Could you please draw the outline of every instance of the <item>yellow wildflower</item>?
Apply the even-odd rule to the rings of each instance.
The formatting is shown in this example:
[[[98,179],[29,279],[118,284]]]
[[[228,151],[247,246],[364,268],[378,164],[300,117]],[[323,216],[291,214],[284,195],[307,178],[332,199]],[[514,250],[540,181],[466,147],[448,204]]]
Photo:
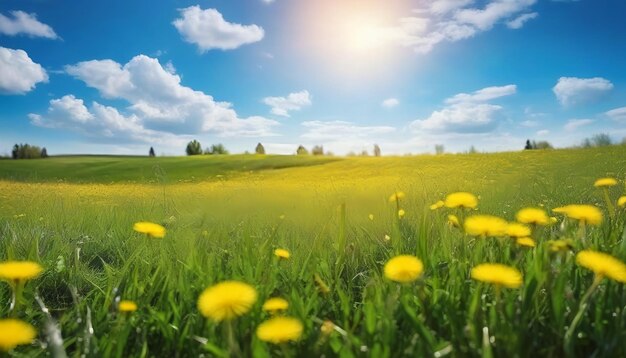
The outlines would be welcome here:
[[[404,209],[399,209],[398,212],[398,216],[399,218],[403,218],[404,217],[406,212],[405,211]]]
[[[258,338],[264,341],[276,344],[284,343],[290,341],[296,341],[301,337],[303,330],[303,324],[297,319],[289,317],[275,317],[264,322],[259,325],[256,332]]]
[[[506,232],[509,237],[518,238],[527,237],[531,235],[531,229],[527,226],[523,224],[515,223],[510,223],[507,227]]]
[[[471,271],[471,277],[476,280],[492,284],[509,288],[517,288],[521,286],[523,282],[523,278],[520,272],[516,269],[512,267],[500,264],[485,263],[474,267]]]
[[[521,246],[530,247],[535,247],[536,245],[535,241],[532,238],[528,237],[520,237],[516,239],[516,243]]]
[[[567,217],[578,220],[583,223],[591,225],[600,225],[602,221],[602,214],[600,210],[596,207],[591,205],[569,205],[553,209],[554,212],[561,213],[565,214]]]
[[[288,259],[290,258],[290,254],[288,250],[279,248],[274,250],[274,255],[280,259]]]
[[[332,321],[328,320],[325,320],[322,324],[320,328],[322,334],[326,335],[330,335],[335,329],[335,325]]]
[[[430,210],[436,210],[443,207],[445,205],[444,201],[440,200],[435,203],[431,205],[430,206]]]
[[[127,313],[133,312],[137,310],[137,305],[135,302],[128,300],[123,300],[119,302],[118,306],[118,310],[121,312],[129,312]]]
[[[542,225],[544,226],[549,223],[549,218],[547,214],[543,209],[533,208],[524,208],[519,211],[516,215],[516,220],[521,223],[526,224]]]
[[[19,281],[24,281],[32,279],[37,277],[44,269],[38,264],[34,262],[28,261],[8,261],[0,263],[0,279],[2,279],[10,282]]]
[[[617,180],[613,178],[608,177],[606,178],[601,178],[596,180],[594,184],[595,187],[607,187],[614,186],[617,184]]]
[[[36,331],[32,325],[22,321],[14,319],[0,319],[0,341],[0,350],[8,352],[9,351],[20,345],[30,344],[36,337]]]
[[[449,208],[464,208],[473,209],[477,207],[478,201],[475,195],[467,192],[458,192],[447,195],[444,202],[444,205]]]
[[[549,218],[551,224],[554,224],[558,222],[558,219],[557,218],[552,216],[552,217]]]
[[[461,227],[460,222],[457,216],[453,215],[448,215],[448,224],[451,226],[459,228]]]
[[[284,299],[279,297],[275,297],[267,300],[265,302],[262,307],[262,310],[267,311],[273,313],[278,311],[282,311],[287,309],[289,305],[287,301]]]
[[[134,224],[133,229],[138,232],[154,238],[163,238],[166,233],[166,229],[161,225],[149,222],[138,222]]]
[[[387,234],[383,236],[385,237],[383,238],[385,242],[389,242],[391,239],[391,237]]]
[[[242,315],[248,312],[257,299],[257,292],[253,287],[245,283],[236,281],[224,281],[204,290],[198,300],[198,308],[202,315],[217,322],[224,320],[229,320]]]
[[[506,236],[507,222],[503,219],[498,217],[487,215],[475,215],[467,218],[464,223],[465,232],[471,236],[492,236],[490,237]]]
[[[619,207],[623,207],[626,206],[626,196],[622,196],[618,199],[617,204]]]
[[[400,191],[393,194],[389,197],[389,202],[394,202],[399,200],[405,198],[405,193]]]
[[[423,265],[422,261],[415,257],[410,255],[399,255],[389,260],[384,267],[384,273],[387,278],[395,282],[406,283],[412,282],[419,278],[423,271]]]
[[[565,239],[562,239],[558,240],[552,240],[548,242],[549,244],[549,248],[551,252],[563,252],[571,250],[573,248],[573,244],[571,240]]]
[[[368,216],[369,220],[373,221],[374,219],[374,215],[373,214],[369,214]]]
[[[604,253],[590,250],[584,250],[577,253],[576,260],[577,264],[590,270],[600,277],[607,277],[619,282],[626,283],[626,264],[612,256]]]

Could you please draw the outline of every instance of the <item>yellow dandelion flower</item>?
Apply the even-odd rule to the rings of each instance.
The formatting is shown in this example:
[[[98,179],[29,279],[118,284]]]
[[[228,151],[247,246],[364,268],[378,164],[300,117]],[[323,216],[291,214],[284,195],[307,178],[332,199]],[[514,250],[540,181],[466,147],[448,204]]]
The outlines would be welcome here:
[[[523,278],[520,272],[516,269],[512,267],[500,264],[485,263],[474,267],[471,271],[471,277],[476,280],[508,288],[517,288],[521,286],[523,282]]]
[[[453,215],[448,215],[448,224],[451,226],[459,228],[461,227],[460,222],[457,216]]]
[[[527,226],[523,224],[515,223],[509,223],[506,230],[508,236],[510,237],[517,238],[527,237],[531,235],[531,229]]]
[[[398,212],[398,216],[399,218],[403,218],[404,217],[406,213],[404,209],[399,209]]]
[[[389,242],[391,239],[391,237],[390,236],[386,234],[383,239],[385,242]]]
[[[288,306],[289,306],[288,302],[284,299],[279,297],[274,297],[265,301],[265,302],[262,307],[262,310],[270,312],[274,312],[287,310]]]
[[[479,236],[492,237],[505,236],[506,234],[508,223],[503,219],[498,217],[487,215],[475,215],[467,218],[464,223],[465,232],[471,236]]]
[[[617,185],[617,180],[613,178],[608,177],[606,178],[602,178],[598,179],[594,182],[594,186],[597,187],[608,187]]]
[[[573,219],[578,220],[583,223],[591,225],[600,225],[603,219],[601,211],[597,207],[590,205],[569,205],[553,209],[554,212],[561,213],[565,214],[568,217]]]
[[[617,204],[619,207],[623,207],[626,206],[626,196],[622,196],[618,199]]]
[[[374,219],[374,215],[373,214],[369,214],[368,216],[369,220],[373,221]]]
[[[626,264],[612,256],[604,253],[590,250],[584,250],[577,253],[576,260],[577,264],[592,271],[597,275],[609,278],[619,282],[626,283]]]
[[[549,224],[550,220],[545,210],[537,208],[525,208],[518,211],[516,215],[516,220],[521,223],[525,224],[529,224],[540,225],[544,226]]]
[[[149,222],[138,222],[134,224],[133,229],[137,232],[144,234],[150,237],[157,238],[163,238],[166,233],[166,229],[161,225]]]
[[[0,337],[0,350],[8,352],[20,345],[30,344],[36,338],[36,329],[31,325],[22,321],[14,319],[0,319]]]
[[[445,206],[445,205],[444,201],[441,200],[431,205],[430,206],[430,210],[436,210]]]
[[[290,257],[290,253],[288,250],[279,248],[274,250],[274,255],[280,259],[289,259]]]
[[[551,224],[554,224],[558,222],[558,219],[555,217],[550,217],[549,219]]]
[[[256,332],[258,338],[264,341],[276,344],[284,343],[290,341],[297,341],[302,336],[303,326],[299,319],[288,317],[275,317],[264,322],[259,325]]]
[[[552,252],[565,252],[571,250],[573,247],[573,243],[571,240],[565,239],[562,239],[558,240],[552,240],[548,242],[549,246],[549,250]]]
[[[416,257],[409,255],[401,255],[394,257],[387,262],[384,267],[384,275],[389,279],[396,282],[407,283],[417,280],[421,275],[423,271],[423,262]]]
[[[128,313],[136,311],[138,307],[136,303],[132,301],[128,300],[123,300],[119,302],[118,306],[118,310],[121,312],[126,312]]]
[[[0,263],[0,279],[12,282],[17,281],[24,281],[29,280],[35,278],[40,275],[43,270],[43,268],[37,263],[29,261],[8,261]]]
[[[455,192],[457,193],[452,193],[446,196],[444,203],[445,206],[449,208],[464,208],[473,209],[477,207],[478,201],[477,197],[473,194],[466,192]]]
[[[320,331],[325,335],[330,335],[335,329],[335,325],[332,321],[328,320],[325,320],[322,324],[320,328]]]
[[[202,315],[217,322],[225,320],[229,320],[242,315],[248,312],[257,299],[257,292],[253,287],[245,283],[237,281],[224,281],[204,290],[198,300],[198,308]]]
[[[406,194],[403,192],[400,191],[393,194],[389,197],[389,202],[394,202],[399,200],[405,198]]]
[[[528,237],[520,237],[516,239],[516,243],[521,246],[530,247],[535,247],[536,245],[535,241],[532,238]]]

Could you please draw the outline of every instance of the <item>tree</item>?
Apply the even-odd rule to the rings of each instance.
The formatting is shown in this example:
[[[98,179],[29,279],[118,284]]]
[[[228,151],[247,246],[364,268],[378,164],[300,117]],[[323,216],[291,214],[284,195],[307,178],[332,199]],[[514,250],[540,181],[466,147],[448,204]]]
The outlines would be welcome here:
[[[225,148],[223,144],[219,143],[218,144],[214,144],[210,146],[212,147],[206,149],[204,153],[204,154],[213,155],[225,155],[229,154],[228,150]]]
[[[149,153],[149,157],[155,157],[155,152],[153,148],[154,147],[150,147]]]
[[[436,144],[438,145],[435,145],[435,153],[438,155],[444,154],[445,149],[444,145],[440,144]]]
[[[478,153],[478,150],[474,147],[476,146],[472,145],[471,146],[468,152],[470,154],[474,154]]]
[[[553,146],[547,141],[538,141],[540,142],[536,142],[535,145],[534,149],[553,149]]]
[[[201,145],[197,140],[194,140],[189,142],[186,148],[186,152],[188,156],[202,154],[202,150]]]
[[[302,145],[299,145],[296,151],[296,154],[299,155],[307,155],[309,154],[307,149]]]
[[[44,147],[43,147],[40,153],[40,157],[43,158],[47,158],[48,156],[47,149]]]
[[[594,146],[598,147],[609,146],[613,143],[609,135],[605,133],[595,134],[591,139],[591,140]]]
[[[533,148],[529,139],[526,142],[526,144],[524,148],[525,150],[529,150],[533,149]]]
[[[14,159],[18,159],[19,155],[19,145],[17,144],[15,144],[12,150],[12,158]]]
[[[374,144],[373,155],[376,157],[380,157],[381,155],[381,151],[380,147],[376,144]]]
[[[324,155],[324,151],[323,146],[321,146],[317,145],[313,147],[311,151],[311,154],[316,155]]]
[[[358,155],[363,156],[369,156],[369,154],[367,150],[362,150],[362,152]]]
[[[258,154],[264,154],[266,153],[264,147],[261,143],[258,143],[255,149],[255,153]]]

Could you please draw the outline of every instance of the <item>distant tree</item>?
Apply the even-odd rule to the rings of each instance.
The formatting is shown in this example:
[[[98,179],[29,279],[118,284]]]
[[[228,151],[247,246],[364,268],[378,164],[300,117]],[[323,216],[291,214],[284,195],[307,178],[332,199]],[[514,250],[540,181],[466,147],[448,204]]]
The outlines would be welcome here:
[[[369,156],[369,154],[367,150],[362,150],[360,154],[358,155],[363,156]]]
[[[380,147],[376,144],[374,144],[373,153],[374,156],[376,157],[380,157],[381,155],[381,151]]]
[[[478,152],[474,145],[471,145],[471,146],[468,151],[469,154],[474,154],[478,153]]]
[[[40,156],[42,158],[47,158],[48,156],[47,150],[44,146],[41,151]]]
[[[299,145],[296,151],[296,154],[299,155],[307,155],[309,154],[307,149],[302,145]]]
[[[258,154],[265,154],[265,150],[264,146],[260,143],[258,143],[255,149],[255,153]]]
[[[228,150],[225,148],[223,144],[219,143],[218,144],[214,144],[210,147],[205,150],[204,154],[213,155],[225,155],[229,154]]]
[[[356,155],[357,154],[353,151],[349,151],[351,152],[348,152],[346,156],[351,157],[355,157]]]
[[[18,159],[19,157],[19,145],[17,144],[15,144],[12,150],[12,159]]]
[[[435,145],[435,153],[438,155],[444,154],[445,150],[445,149],[444,145],[440,144],[436,144],[438,145]]]
[[[582,147],[585,148],[589,148],[593,147],[593,145],[590,139],[589,138],[585,138],[582,143]]]
[[[316,155],[324,155],[324,151],[323,146],[321,146],[317,145],[313,147],[311,151],[311,154]]]
[[[547,141],[540,141],[535,143],[535,147],[532,149],[553,149],[553,146]]]
[[[42,150],[40,147],[31,145],[26,143],[22,144],[17,145],[17,144],[13,147],[12,156],[15,159],[28,159],[41,158],[42,154]]]
[[[155,157],[155,152],[153,148],[154,147],[150,147],[149,153],[149,157]]]
[[[186,152],[188,156],[197,155],[202,154],[202,150],[201,145],[197,140],[194,140],[189,142],[186,148]]]
[[[591,140],[594,146],[598,147],[609,146],[613,143],[609,135],[605,133],[595,134],[591,139]]]
[[[529,139],[526,142],[526,144],[524,148],[525,150],[529,150],[533,149],[532,145]]]

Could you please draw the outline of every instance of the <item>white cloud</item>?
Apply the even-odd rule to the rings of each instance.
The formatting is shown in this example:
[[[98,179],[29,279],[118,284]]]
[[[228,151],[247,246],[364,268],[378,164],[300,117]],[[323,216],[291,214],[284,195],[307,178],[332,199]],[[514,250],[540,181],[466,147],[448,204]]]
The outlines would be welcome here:
[[[381,106],[382,106],[386,108],[392,108],[398,106],[400,102],[399,101],[398,99],[394,98],[389,98],[382,101]]]
[[[182,17],[175,20],[172,23],[182,36],[184,40],[190,43],[196,44],[202,52],[214,49],[228,50],[235,49],[243,45],[260,41],[264,36],[264,29],[256,25],[244,25],[227,22],[223,17],[221,13],[215,9],[209,9],[203,10],[197,5],[178,10]]]
[[[539,125],[539,122],[534,120],[527,120],[523,121],[519,124],[525,127],[535,127]]]
[[[605,95],[613,89],[613,84],[608,80],[600,77],[588,78],[564,77],[560,77],[553,89],[553,91],[560,103],[564,106],[568,106],[593,102]]]
[[[350,139],[361,138],[366,138],[394,132],[396,128],[388,126],[359,126],[354,123],[345,121],[306,121],[301,123],[302,126],[306,128],[307,131],[300,137],[313,140],[336,140],[350,138]]]
[[[26,52],[20,49],[16,50],[2,47],[0,47],[0,94],[23,94],[34,89],[37,83],[48,81],[48,75],[42,66],[32,61]]]
[[[549,130],[543,129],[544,130],[540,130],[536,132],[536,135],[542,137],[547,135],[551,132]]]
[[[512,20],[507,22],[507,27],[511,28],[512,29],[518,29],[522,28],[524,24],[528,21],[537,17],[539,13],[535,12],[531,12],[533,13],[526,13],[519,16]]]
[[[502,22],[515,26],[522,27],[525,22],[531,18],[538,15],[526,12],[535,4],[537,0],[492,0],[487,2],[483,8],[472,7],[474,0],[440,0],[431,2],[430,6],[420,9],[414,10],[415,15],[401,18],[396,26],[381,29],[380,36],[405,47],[409,47],[420,53],[428,53],[438,44],[444,42],[453,42],[472,37],[479,33],[490,30],[496,25]]]
[[[613,120],[616,121],[626,123],[626,107],[621,107],[608,111],[604,113]]]
[[[286,97],[267,97],[263,99],[263,103],[271,107],[271,113],[277,115],[282,116],[289,117],[289,111],[299,111],[302,107],[311,105],[312,102],[310,93],[306,90],[302,90],[302,91],[291,93]]]
[[[11,36],[22,34],[32,37],[42,37],[52,39],[58,39],[57,35],[51,27],[37,20],[36,14],[31,14],[21,11],[11,11],[10,14],[14,17],[12,18],[8,17],[0,13],[0,34],[3,34]]]
[[[570,119],[564,126],[564,130],[571,132],[576,130],[581,127],[588,125],[594,122],[594,120],[592,119]]]
[[[465,93],[458,94],[445,100],[447,106],[440,110],[433,112],[428,118],[414,121],[410,124],[410,128],[415,131],[462,133],[482,133],[491,131],[496,127],[498,119],[502,117],[502,111],[503,107],[485,102],[498,98],[511,95],[516,93],[516,85],[487,87],[469,94]]]

